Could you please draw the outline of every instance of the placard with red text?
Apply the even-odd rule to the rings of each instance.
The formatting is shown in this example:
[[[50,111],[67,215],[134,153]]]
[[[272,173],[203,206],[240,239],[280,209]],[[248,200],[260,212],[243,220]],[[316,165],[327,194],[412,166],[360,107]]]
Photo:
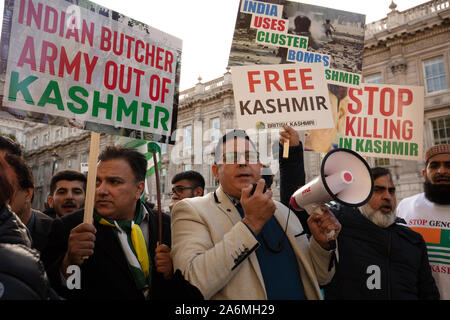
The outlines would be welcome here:
[[[342,118],[342,130],[338,132],[336,139],[339,147],[353,150],[365,156],[412,160],[421,160],[423,152],[423,126],[424,104],[424,88],[415,86],[383,85],[365,84],[359,89],[349,88],[347,103],[340,106],[347,109],[339,113]]]
[[[76,126],[88,130],[155,140],[167,142],[175,129],[178,104],[178,88],[182,43],[180,39],[88,1],[84,1],[78,6],[62,0],[51,1],[37,0],[6,0],[2,36],[2,59],[1,69],[3,86],[2,117],[6,114],[18,119],[58,125]]]
[[[323,65],[299,64],[285,64],[281,65],[266,65],[231,67],[237,121],[239,129],[276,129],[288,125],[298,130],[328,128],[333,127],[333,120],[329,100],[328,90],[324,84],[324,69]]]

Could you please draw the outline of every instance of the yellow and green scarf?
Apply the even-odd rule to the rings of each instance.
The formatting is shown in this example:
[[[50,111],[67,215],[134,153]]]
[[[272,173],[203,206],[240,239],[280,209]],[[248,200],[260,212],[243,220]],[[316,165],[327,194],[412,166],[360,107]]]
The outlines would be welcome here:
[[[103,225],[109,226],[114,228],[114,233],[118,239],[128,263],[129,268],[132,274],[138,289],[141,289],[147,299],[149,289],[151,285],[151,258],[147,250],[146,242],[141,229],[139,225],[142,221],[143,217],[143,205],[141,201],[137,201],[137,206],[134,218],[132,221],[117,220],[108,219],[103,217],[94,210],[94,219]]]

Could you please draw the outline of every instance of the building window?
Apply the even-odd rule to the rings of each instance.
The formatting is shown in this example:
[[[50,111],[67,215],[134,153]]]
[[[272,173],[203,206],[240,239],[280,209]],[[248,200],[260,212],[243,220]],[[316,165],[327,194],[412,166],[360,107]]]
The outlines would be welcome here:
[[[67,166],[68,168],[72,168],[72,159],[68,159],[67,162]]]
[[[49,143],[49,135],[47,132],[45,135],[44,133],[43,139],[43,143],[44,145]]]
[[[192,144],[192,125],[189,125],[185,127],[185,133],[184,137],[185,137],[184,145],[186,148],[190,148]]]
[[[447,144],[450,143],[450,116],[445,116],[447,117],[443,117],[431,120],[431,124],[433,133],[433,145],[443,144]]]
[[[423,62],[424,66],[425,83],[426,87],[427,93],[430,93],[447,89],[447,81],[446,77],[444,60],[442,56],[427,60]]]
[[[166,168],[162,168],[161,171],[160,183],[161,189],[161,194],[164,194],[166,189],[165,187],[166,175]]]
[[[382,84],[382,77],[381,73],[376,73],[378,74],[375,74],[368,76],[364,78],[364,83],[378,84]]]
[[[390,164],[390,159],[388,158],[375,158],[375,167],[380,167],[389,166]]]
[[[33,138],[32,143],[33,146],[37,146],[38,144],[38,137],[37,136]]]
[[[161,148],[161,154],[165,154],[167,151],[167,144],[163,143],[160,144]]]
[[[55,139],[57,139],[61,138],[61,129],[57,129],[55,133]]]
[[[184,164],[184,171],[187,171],[192,170],[192,166],[189,162],[189,164]]]
[[[215,142],[219,140],[220,138],[220,118],[218,117],[211,119],[211,142]]]

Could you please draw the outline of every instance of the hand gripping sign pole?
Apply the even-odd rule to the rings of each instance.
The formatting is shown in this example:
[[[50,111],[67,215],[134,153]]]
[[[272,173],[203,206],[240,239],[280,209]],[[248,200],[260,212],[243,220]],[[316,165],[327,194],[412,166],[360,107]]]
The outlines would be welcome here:
[[[89,160],[88,167],[87,186],[86,193],[85,208],[83,222],[93,224],[93,215],[96,185],[97,167],[100,139],[100,133],[96,132],[91,132],[90,145]]]

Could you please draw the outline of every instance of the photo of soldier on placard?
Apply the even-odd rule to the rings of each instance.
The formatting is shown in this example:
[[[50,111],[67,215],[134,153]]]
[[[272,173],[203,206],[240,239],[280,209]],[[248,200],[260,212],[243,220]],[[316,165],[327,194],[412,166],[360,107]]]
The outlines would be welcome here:
[[[307,51],[325,54],[331,56],[330,68],[356,73],[362,73],[362,55],[364,44],[365,15],[323,7],[289,1],[258,1],[268,3],[283,5],[282,18],[289,21],[287,33],[309,37]],[[286,63],[287,48],[274,46],[269,44],[265,45],[256,43],[257,29],[250,27],[252,14],[241,12],[242,0],[239,9],[229,59],[229,66],[235,66],[253,64],[275,64]]]
[[[364,36],[365,16],[360,14],[322,7],[299,3],[290,2],[284,6],[283,14],[289,19],[289,33],[301,33],[309,32],[309,42],[308,51],[318,51],[321,53],[330,55],[332,57],[331,68],[357,73],[361,73],[362,69],[362,56],[364,45]],[[305,31],[303,28],[309,24],[309,30]],[[303,19],[302,23],[297,22]]]

